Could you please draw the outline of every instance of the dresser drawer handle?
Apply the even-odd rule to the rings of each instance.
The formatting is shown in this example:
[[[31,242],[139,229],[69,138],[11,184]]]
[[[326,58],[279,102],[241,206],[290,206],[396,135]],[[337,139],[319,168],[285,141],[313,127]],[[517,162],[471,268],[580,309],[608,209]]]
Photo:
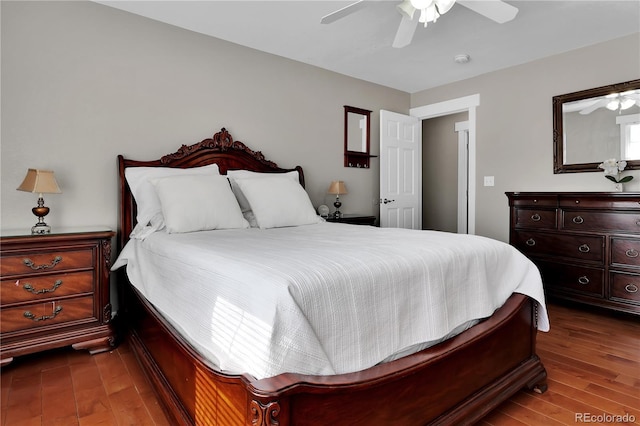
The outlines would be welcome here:
[[[535,246],[536,244],[535,240],[532,238],[528,239],[525,243],[527,245],[531,247]]]
[[[638,291],[638,286],[637,286],[633,284],[628,284],[625,286],[625,290],[629,293],[637,293]]]
[[[582,244],[584,245],[579,246],[578,250],[583,253],[587,253],[590,252],[590,247],[586,244]]]
[[[541,220],[541,216],[538,214],[536,213],[531,216],[531,220],[536,222]]]
[[[585,221],[584,220],[581,216],[577,216],[572,219],[573,224],[574,223],[577,224],[581,224]]]
[[[578,278],[578,283],[582,285],[586,285],[589,284],[590,281],[587,276],[582,276]]]
[[[62,285],[63,281],[61,280],[56,280],[53,285],[52,288],[48,289],[44,289],[36,290],[31,284],[27,283],[23,285],[23,289],[33,294],[42,294],[46,293],[53,292],[59,287]]]
[[[51,319],[55,318],[62,310],[62,306],[57,306],[51,315],[46,315],[38,317],[37,317],[32,313],[29,311],[25,311],[23,315],[27,318],[37,322],[40,321]]]
[[[632,248],[627,250],[626,251],[625,253],[627,257],[632,258],[636,258],[639,256],[639,252],[636,250]]]
[[[27,258],[23,259],[23,263],[27,266],[34,270],[48,269],[53,268],[59,263],[63,260],[61,256],[57,256],[52,260],[51,264],[49,264],[35,265],[33,261],[32,260]]]

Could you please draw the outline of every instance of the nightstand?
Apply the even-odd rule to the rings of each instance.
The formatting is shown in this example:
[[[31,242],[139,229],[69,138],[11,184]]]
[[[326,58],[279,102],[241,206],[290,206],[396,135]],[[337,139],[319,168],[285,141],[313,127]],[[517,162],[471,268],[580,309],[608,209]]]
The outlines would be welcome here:
[[[333,222],[353,224],[374,226],[376,222],[376,217],[370,215],[348,214],[342,214],[341,217],[337,218],[330,216],[326,219],[329,222]]]
[[[70,345],[75,349],[87,349],[91,354],[111,350],[115,343],[115,330],[111,323],[111,310],[109,284],[109,273],[111,253],[111,240],[115,233],[107,228],[81,228],[67,229],[59,228],[50,234],[31,235],[28,229],[17,231],[2,231],[0,237],[0,330],[2,337],[0,344],[0,366],[8,364],[17,356]]]

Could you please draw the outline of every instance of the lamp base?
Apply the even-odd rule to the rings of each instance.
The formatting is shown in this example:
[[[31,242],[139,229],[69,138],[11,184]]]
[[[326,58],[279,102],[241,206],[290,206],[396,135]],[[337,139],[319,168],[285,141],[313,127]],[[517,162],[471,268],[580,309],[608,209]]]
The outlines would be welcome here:
[[[33,235],[48,234],[51,232],[51,227],[45,223],[37,223],[36,225],[31,228],[31,232]]]
[[[336,209],[336,210],[334,213],[334,218],[338,218],[342,217],[342,213],[339,210],[342,204],[340,200],[339,199],[339,194],[336,198],[336,200],[333,204]]]
[[[39,234],[48,234],[51,232],[51,228],[44,222],[44,218],[50,211],[49,207],[44,206],[44,201],[42,195],[39,196],[37,207],[32,208],[32,213],[38,217],[38,223],[34,226],[31,229],[32,234],[36,235]]]

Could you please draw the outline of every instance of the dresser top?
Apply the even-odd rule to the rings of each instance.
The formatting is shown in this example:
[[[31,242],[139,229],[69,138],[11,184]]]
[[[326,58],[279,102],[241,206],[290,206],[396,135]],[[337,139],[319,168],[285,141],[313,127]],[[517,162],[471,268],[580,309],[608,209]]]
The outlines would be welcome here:
[[[640,192],[573,192],[575,191],[567,192],[546,192],[542,191],[536,192],[519,192],[506,192],[505,194],[508,196],[552,196],[573,197],[577,196],[590,197],[611,197],[615,198],[640,197]]]
[[[112,232],[112,229],[106,226],[88,226],[84,227],[52,227],[51,232],[47,234],[42,234],[32,235],[29,227],[14,229],[0,229],[0,237],[4,239],[9,238],[37,237],[39,238],[56,237],[92,233],[107,233]]]

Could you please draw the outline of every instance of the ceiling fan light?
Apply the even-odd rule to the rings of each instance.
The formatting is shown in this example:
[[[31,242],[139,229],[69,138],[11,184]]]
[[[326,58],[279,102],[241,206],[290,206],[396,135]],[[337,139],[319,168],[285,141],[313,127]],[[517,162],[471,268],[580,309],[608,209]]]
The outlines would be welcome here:
[[[624,98],[620,103],[620,108],[621,110],[625,110],[633,106],[636,102],[634,99],[628,98]]]
[[[613,100],[607,103],[606,108],[612,111],[615,111],[617,108],[618,110],[619,103],[620,102],[616,99]]]
[[[429,22],[436,22],[440,15],[434,5],[433,5],[429,7],[421,10],[421,15],[419,21],[419,22],[424,23],[426,27]]]
[[[410,4],[416,9],[421,10],[425,9],[429,7],[433,4],[433,0],[410,0]]]

